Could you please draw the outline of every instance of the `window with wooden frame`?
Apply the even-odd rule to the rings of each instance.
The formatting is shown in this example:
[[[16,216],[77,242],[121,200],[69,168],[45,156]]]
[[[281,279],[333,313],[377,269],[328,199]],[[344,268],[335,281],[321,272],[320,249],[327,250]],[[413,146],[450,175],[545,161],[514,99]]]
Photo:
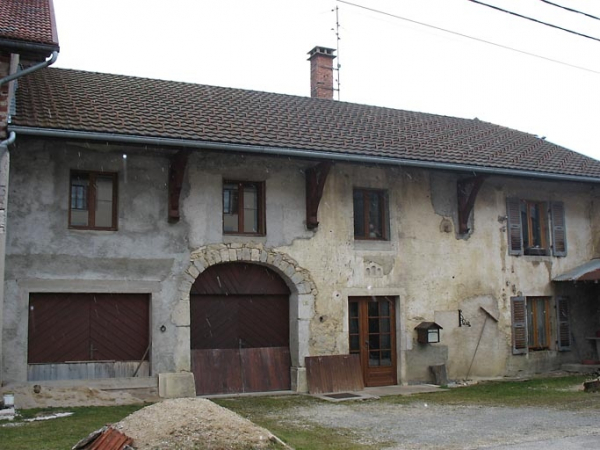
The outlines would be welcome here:
[[[567,252],[565,214],[564,204],[560,202],[550,202],[526,200],[515,198],[507,198],[507,227],[510,255],[541,255],[566,256]]]
[[[223,188],[223,232],[226,234],[240,234],[263,235],[266,233],[265,219],[265,187],[264,182],[230,181],[224,181]]]
[[[366,240],[389,240],[389,232],[387,208],[387,191],[370,189],[355,188],[353,192],[354,232],[355,239]]]
[[[528,348],[530,350],[545,350],[549,349],[550,343],[550,297],[527,297],[526,307],[527,311]]]
[[[513,354],[523,354],[529,351],[547,350],[552,348],[552,324],[554,320],[556,327],[556,349],[560,351],[570,350],[571,340],[570,335],[568,297],[560,296],[555,298],[555,306],[556,314],[553,318],[551,306],[553,298],[544,296],[532,296],[528,297],[511,297],[512,337]]]
[[[81,171],[71,171],[70,178],[69,227],[75,229],[113,230],[117,230],[117,173]]]

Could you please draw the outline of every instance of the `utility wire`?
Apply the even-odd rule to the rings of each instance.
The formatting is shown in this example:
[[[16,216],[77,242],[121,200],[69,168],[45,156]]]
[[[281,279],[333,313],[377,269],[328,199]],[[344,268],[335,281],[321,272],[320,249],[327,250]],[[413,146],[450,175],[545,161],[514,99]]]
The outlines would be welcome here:
[[[589,18],[595,19],[596,20],[600,20],[600,17],[595,16],[578,10],[563,6],[552,2],[547,0],[539,0],[547,4],[575,13],[581,14]]]
[[[594,40],[600,42],[599,38],[594,37],[571,30],[552,24],[527,16],[525,16],[515,12],[503,9],[499,7],[492,5],[476,0],[468,0],[468,1],[500,11],[521,18],[525,19],[547,26],[557,29],[583,37]]]
[[[422,26],[435,29],[440,31],[494,46],[519,53],[529,56],[577,69],[597,74],[600,74],[600,71],[595,70],[561,61],[511,47],[489,41],[464,34],[410,19],[379,10],[354,3],[344,0],[336,0],[337,2],[345,4],[386,16],[416,24]]]

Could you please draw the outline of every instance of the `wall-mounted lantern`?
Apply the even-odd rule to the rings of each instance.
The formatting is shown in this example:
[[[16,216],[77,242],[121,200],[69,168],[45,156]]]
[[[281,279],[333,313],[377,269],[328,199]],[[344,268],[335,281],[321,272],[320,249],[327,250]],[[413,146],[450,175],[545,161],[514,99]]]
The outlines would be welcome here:
[[[417,331],[417,341],[420,343],[440,343],[440,330],[443,329],[441,326],[434,322],[422,322],[415,328]]]

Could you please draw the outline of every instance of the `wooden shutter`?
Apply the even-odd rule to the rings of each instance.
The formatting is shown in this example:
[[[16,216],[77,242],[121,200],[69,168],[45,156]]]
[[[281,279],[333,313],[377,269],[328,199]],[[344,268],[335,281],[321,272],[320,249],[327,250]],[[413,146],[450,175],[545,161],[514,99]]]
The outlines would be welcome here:
[[[511,297],[512,334],[513,354],[524,354],[528,352],[527,314],[526,301],[526,297]]]
[[[522,224],[521,222],[520,201],[518,198],[507,198],[507,219],[508,247],[509,255],[522,255],[523,253]]]
[[[565,223],[565,214],[563,202],[551,202],[552,237],[553,245],[553,256],[567,256],[566,228]]]
[[[567,351],[571,350],[571,341],[569,319],[569,298],[565,296],[558,296],[556,299],[557,327],[557,342],[559,351]]]

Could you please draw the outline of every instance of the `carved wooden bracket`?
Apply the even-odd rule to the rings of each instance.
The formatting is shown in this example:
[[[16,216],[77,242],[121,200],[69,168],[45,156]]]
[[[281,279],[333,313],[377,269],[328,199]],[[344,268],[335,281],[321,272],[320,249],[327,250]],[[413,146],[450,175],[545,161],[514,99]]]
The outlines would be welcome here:
[[[470,230],[468,226],[468,221],[473,208],[478,193],[486,177],[484,176],[476,176],[468,178],[457,181],[458,218],[459,226],[459,234],[467,234]]]
[[[308,229],[313,229],[317,228],[319,223],[317,219],[317,214],[325,183],[330,169],[333,163],[328,162],[321,162],[315,166],[306,169],[306,225]]]
[[[178,222],[180,218],[180,195],[183,183],[184,176],[188,158],[188,152],[179,151],[170,159],[168,187],[168,218],[169,222]]]

